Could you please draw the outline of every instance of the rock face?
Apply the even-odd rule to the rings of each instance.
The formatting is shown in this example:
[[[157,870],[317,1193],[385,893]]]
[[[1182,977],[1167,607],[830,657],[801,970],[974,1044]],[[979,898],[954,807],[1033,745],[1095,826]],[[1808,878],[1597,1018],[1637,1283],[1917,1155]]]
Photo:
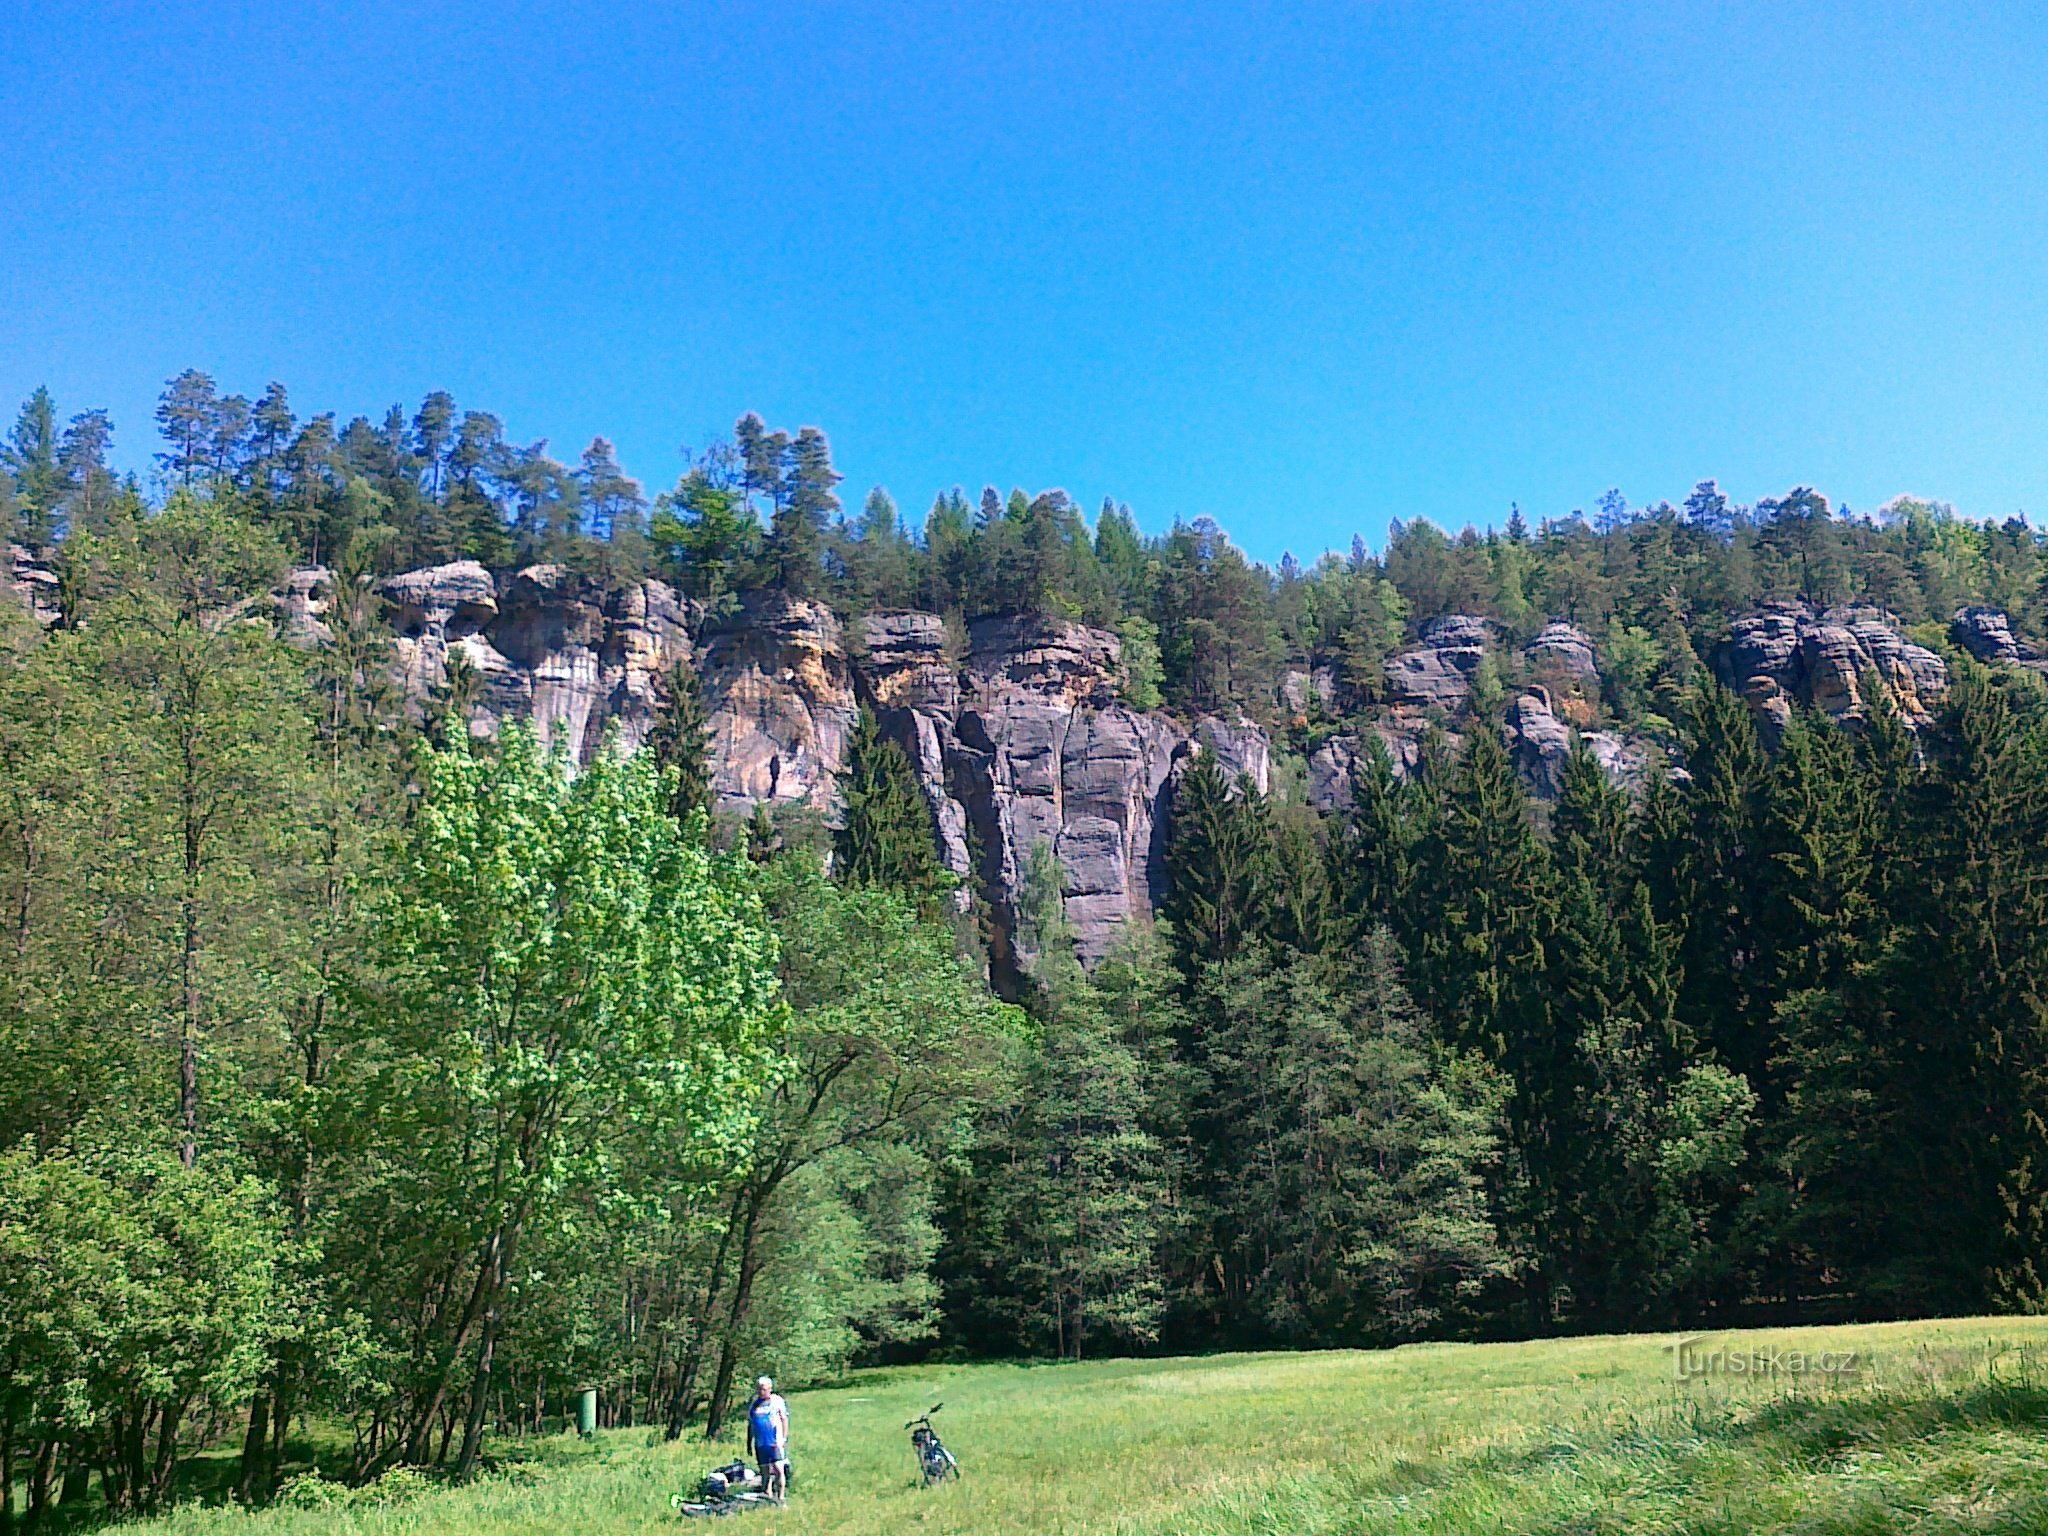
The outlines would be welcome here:
[[[395,678],[417,708],[447,681],[450,656],[459,651],[482,680],[481,696],[468,724],[473,735],[490,736],[508,719],[530,719],[544,742],[562,744],[575,761],[588,763],[613,725],[629,748],[642,742],[658,708],[668,669],[692,659],[687,612],[671,587],[656,581],[612,588],[554,565],[531,566],[500,580],[472,560],[392,576],[380,585],[392,631]],[[288,633],[319,635],[326,607],[324,572],[296,572],[279,600]]]
[[[698,665],[709,719],[713,791],[720,810],[745,810],[756,802],[802,806],[828,814],[837,802],[837,776],[843,769],[858,706],[840,622],[825,606],[777,593],[758,593],[705,635]]]
[[[5,596],[23,607],[38,625],[46,629],[55,625],[61,617],[58,596],[59,578],[47,564],[37,559],[31,550],[11,543],[7,547],[7,565],[5,575]]]
[[[1339,684],[1336,669],[1326,664],[1307,669],[1290,668],[1282,672],[1278,690],[1280,701],[1290,716],[1304,720],[1315,712],[1331,713],[1339,708]]]
[[[1575,625],[1560,621],[1553,621],[1545,626],[1524,649],[1524,654],[1538,675],[1549,673],[1583,686],[1588,685],[1597,690],[1600,680],[1594,645],[1590,637]]]
[[[905,749],[932,808],[943,861],[962,881],[961,904],[978,892],[995,916],[992,960],[999,983],[1012,983],[1031,960],[1012,940],[1035,849],[1048,846],[1062,864],[1064,910],[1084,961],[1100,960],[1134,919],[1150,913],[1162,888],[1165,827],[1175,773],[1194,754],[1208,752],[1264,792],[1271,787],[1270,742],[1253,721],[1203,716],[1190,729],[1164,716],[1130,709],[1119,697],[1120,640],[1109,632],[1036,617],[998,616],[975,623],[962,646],[935,614],[893,611],[865,616],[853,641],[824,605],[762,592],[691,639],[696,614],[660,581],[613,589],[551,564],[499,576],[471,561],[395,575],[379,585],[393,633],[393,676],[417,712],[447,683],[451,657],[460,652],[482,683],[469,728],[482,737],[521,717],[586,763],[613,728],[629,749],[646,738],[677,663],[691,664],[702,682],[716,805],[736,814],[761,801],[833,817],[858,709],[872,706],[885,732]],[[296,572],[274,599],[283,633],[306,645],[325,639],[332,578],[323,570]]]
[[[1519,773],[1537,796],[1545,800],[1555,800],[1563,788],[1564,767],[1572,748],[1572,729],[1556,716],[1549,691],[1539,685],[1514,700],[1505,711],[1505,729]]]
[[[1890,615],[1871,607],[1841,607],[1818,612],[1800,605],[1779,604],[1733,622],[1730,639],[1716,658],[1721,679],[1748,699],[1766,733],[1773,741],[1789,720],[1795,704],[1816,709],[1837,722],[1853,724],[1866,716],[1865,680],[1873,675],[1880,681],[1905,720],[1915,726],[1924,723],[1948,686],[1947,665],[1939,655],[1904,639]]]
[[[1013,943],[1018,912],[1035,848],[1045,844],[1061,860],[1063,906],[1081,958],[1090,964],[1110,951],[1132,918],[1150,913],[1162,884],[1163,833],[1174,764],[1191,751],[1205,750],[1166,718],[1129,709],[1116,696],[1120,641],[1107,632],[1037,618],[999,617],[975,623],[946,761],[946,790],[980,857],[974,875],[997,918],[993,962],[1001,978],[1029,965],[1033,957]],[[1259,777],[1265,770],[1265,740],[1206,720],[1196,730],[1229,768]],[[928,734],[948,741],[943,721],[915,729],[920,749]],[[952,814],[942,805],[939,816],[943,841]]]
[[[996,615],[962,633],[929,612],[874,612],[850,635],[824,605],[761,592],[709,627],[662,582],[613,589],[554,565],[499,576],[466,561],[386,580],[397,679],[416,703],[444,684],[450,657],[460,649],[483,682],[470,729],[488,735],[508,718],[528,718],[586,762],[611,728],[630,746],[645,738],[677,663],[692,664],[703,682],[717,804],[738,813],[763,800],[832,818],[858,709],[867,705],[907,754],[931,807],[943,862],[961,880],[961,905],[978,895],[994,916],[991,957],[998,984],[1014,983],[1034,958],[1017,947],[1017,920],[1036,849],[1047,847],[1061,862],[1064,910],[1083,960],[1097,961],[1160,899],[1173,786],[1189,760],[1205,752],[1264,792],[1272,785],[1272,747],[1265,730],[1246,718],[1199,717],[1191,726],[1125,705],[1120,695],[1120,642],[1113,633],[1041,617]],[[1601,693],[1596,642],[1574,624],[1549,623],[1514,657],[1485,618],[1452,614],[1432,621],[1388,664],[1385,708],[1351,732],[1320,740],[1307,760],[1308,798],[1323,810],[1348,807],[1365,742],[1376,739],[1402,777],[1418,771],[1431,731],[1454,753],[1469,726],[1471,682],[1490,653],[1523,685],[1504,713],[1503,732],[1517,770],[1535,797],[1554,799],[1575,741],[1584,743],[1614,782],[1636,788],[1659,757],[1646,741],[1588,728]],[[1866,607],[1815,611],[1783,604],[1737,620],[1716,665],[1773,726],[1802,703],[1852,723],[1865,712],[1864,680],[1875,674],[1916,724],[1948,686],[1942,658],[1904,639],[1886,614]],[[283,630],[305,644],[324,637],[331,593],[326,571],[301,571],[276,596]],[[1995,663],[2044,665],[1994,610],[1968,609],[1955,615],[1957,644]],[[1284,672],[1275,705],[1302,723],[1339,706],[1339,682],[1327,666]],[[11,591],[42,613],[56,580],[14,551]]]
[[[1308,802],[1325,812],[1347,810],[1353,805],[1354,774],[1370,749],[1364,735],[1344,734],[1326,740],[1310,754],[1308,765]],[[1389,717],[1372,722],[1368,729],[1386,752],[1396,779],[1408,779],[1420,769],[1423,751],[1423,730],[1406,721]],[[1454,753],[1464,740],[1457,732],[1443,731],[1445,749]]]
[[[1545,801],[1555,800],[1563,790],[1565,765],[1572,751],[1574,732],[1571,726],[1557,715],[1549,690],[1538,684],[1512,702],[1505,713],[1505,733],[1519,773],[1534,795]],[[1654,756],[1649,745],[1637,739],[1609,731],[1585,731],[1576,733],[1610,781],[1630,790],[1639,788]]]
[[[1493,641],[1492,625],[1484,618],[1471,615],[1452,614],[1436,618],[1421,627],[1418,645],[1389,658],[1386,667],[1388,696],[1396,708],[1433,708],[1455,713],[1468,699],[1472,680]]]
[[[966,810],[952,790],[951,764],[958,754],[957,720],[961,699],[961,674],[948,656],[944,622],[936,615],[916,611],[872,614],[864,620],[861,674],[868,701],[886,732],[904,748],[934,813],[941,856],[946,868],[963,881],[962,900],[975,876],[969,846]]]
[[[2000,610],[1983,607],[1964,607],[1954,614],[1950,627],[1950,639],[1973,658],[1986,664],[2040,667],[2048,664],[2034,645],[2013,634],[2009,617]]]

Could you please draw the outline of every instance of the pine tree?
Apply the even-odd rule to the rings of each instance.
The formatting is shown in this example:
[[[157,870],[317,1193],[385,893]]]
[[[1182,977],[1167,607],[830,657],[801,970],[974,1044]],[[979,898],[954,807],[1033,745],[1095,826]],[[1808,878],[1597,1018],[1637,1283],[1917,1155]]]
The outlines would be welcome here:
[[[106,411],[95,409],[73,416],[59,444],[58,461],[65,488],[64,529],[97,534],[106,532],[120,494],[116,480],[105,459],[112,446],[112,426]]]
[[[424,470],[427,493],[437,501],[445,494],[449,454],[455,439],[456,419],[456,403],[448,391],[436,390],[425,396],[412,421],[412,451]],[[289,431],[290,422],[288,412],[284,420],[285,432]],[[284,402],[279,388],[279,406]],[[259,405],[259,422],[263,410]]]
[[[624,474],[610,440],[599,436],[585,449],[575,473],[583,504],[589,513],[591,537],[609,542],[631,540],[641,529],[648,504],[639,482]]]
[[[214,447],[220,407],[214,380],[202,371],[189,368],[167,383],[155,416],[171,449],[158,455],[159,463],[186,488],[208,468]]]

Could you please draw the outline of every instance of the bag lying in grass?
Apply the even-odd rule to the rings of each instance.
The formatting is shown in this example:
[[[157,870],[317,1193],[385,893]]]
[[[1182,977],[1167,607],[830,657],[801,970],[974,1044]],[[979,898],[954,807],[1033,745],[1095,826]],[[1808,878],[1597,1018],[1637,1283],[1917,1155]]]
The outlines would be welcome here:
[[[706,1474],[700,1485],[701,1494],[707,1498],[723,1498],[746,1492],[760,1492],[765,1486],[763,1477],[742,1461],[736,1461]]]

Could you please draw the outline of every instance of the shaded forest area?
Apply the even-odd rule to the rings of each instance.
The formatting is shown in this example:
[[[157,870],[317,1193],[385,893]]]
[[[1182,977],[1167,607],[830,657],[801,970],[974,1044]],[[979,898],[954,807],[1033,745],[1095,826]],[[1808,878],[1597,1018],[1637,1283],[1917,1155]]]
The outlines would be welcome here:
[[[2022,519],[1980,524],[1917,500],[1850,517],[1807,488],[1746,508],[1703,483],[1684,501],[1447,535],[1420,518],[1312,564],[1254,565],[1207,519],[1149,536],[1117,505],[1088,522],[1063,492],[943,493],[914,534],[884,492],[847,514],[824,435],[745,420],[651,501],[600,440],[570,469],[441,394],[381,420],[297,419],[277,385],[251,404],[188,372],[164,394],[156,485],[114,475],[107,418],[31,397],[6,442],[0,513],[57,578],[53,624],[0,604],[0,1275],[0,1525],[161,1508],[196,1447],[240,1443],[239,1495],[259,1501],[305,1470],[304,1425],[339,1431],[326,1471],[368,1480],[411,1465],[466,1475],[595,1384],[610,1422],[718,1429],[755,1368],[798,1383],[878,1358],[1304,1346],[1774,1319],[2039,1309],[2048,1299],[2048,701],[2034,669],[1981,667],[1947,645],[1950,612],[1986,603],[2041,636],[2041,539]],[[856,734],[831,861],[801,827],[713,824],[701,703],[681,685],[648,747],[569,776],[520,728],[486,743],[395,696],[375,575],[460,557],[670,580],[712,617],[768,586],[837,608],[1061,614],[1120,634],[1128,702],[1173,711],[1240,709],[1297,754],[1382,701],[1387,660],[1435,615],[1481,613],[1517,639],[1563,617],[1601,642],[1600,716],[1658,741],[1683,770],[1617,789],[1582,748],[1537,816],[1495,730],[1505,681],[1479,677],[1461,736],[1430,732],[1411,772],[1368,743],[1343,814],[1257,791],[1197,756],[1176,786],[1161,920],[1090,972],[1075,962],[1049,851],[1030,869],[1021,948],[1040,957],[1022,1008],[991,996],[909,763],[869,718]],[[1855,729],[1797,713],[1771,746],[1710,665],[1732,619],[1767,600],[1880,603],[1949,661],[1952,683],[1928,724],[1909,730],[1874,679]],[[336,573],[330,645],[308,653],[279,639],[267,595],[307,562]],[[1278,697],[1285,670],[1327,668],[1338,686],[1297,709]]]

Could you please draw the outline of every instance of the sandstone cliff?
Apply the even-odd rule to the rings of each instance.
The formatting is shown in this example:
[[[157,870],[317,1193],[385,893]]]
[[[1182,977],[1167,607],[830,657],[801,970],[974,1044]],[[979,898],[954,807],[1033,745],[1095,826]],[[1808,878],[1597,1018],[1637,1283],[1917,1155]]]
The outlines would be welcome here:
[[[1948,666],[1940,655],[1905,639],[1891,615],[1873,607],[1847,606],[1819,611],[1798,604],[1775,604],[1731,623],[1729,643],[1720,650],[1716,667],[1722,679],[1748,699],[1769,739],[1775,740],[1796,705],[1816,710],[1841,723],[1853,724],[1864,718],[1870,703],[1864,696],[1867,679],[1877,678],[1908,725],[1923,725],[1948,686]]]
[[[447,682],[451,656],[461,652],[479,681],[470,731],[486,736],[520,718],[585,762],[611,729],[630,747],[645,739],[678,664],[699,673],[710,727],[713,786],[720,808],[739,813],[762,801],[832,816],[857,710],[867,704],[908,755],[932,808],[943,862],[993,913],[999,978],[1030,964],[1012,937],[1034,849],[1049,845],[1064,871],[1064,906],[1084,960],[1096,961],[1163,895],[1163,853],[1176,774],[1194,753],[1210,752],[1265,791],[1272,781],[1272,744],[1251,720],[1206,717],[1188,723],[1122,702],[1118,637],[1083,625],[1025,616],[992,616],[951,637],[936,614],[871,613],[850,632],[824,605],[762,592],[713,623],[659,580],[617,586],[549,564],[500,575],[467,561],[392,576],[379,583],[393,637],[393,676],[416,712]],[[1534,796],[1554,798],[1573,742],[1584,741],[1614,781],[1635,786],[1659,755],[1656,743],[1593,727],[1603,687],[1598,643],[1575,625],[1553,621],[1515,651],[1487,618],[1453,613],[1430,621],[1386,666],[1385,703],[1345,732],[1312,736],[1305,793],[1321,809],[1344,808],[1368,734],[1386,748],[1397,774],[1413,773],[1432,728],[1453,747],[1471,726],[1470,693],[1491,658],[1493,679],[1509,686],[1502,727],[1518,770]],[[1773,737],[1797,704],[1853,725],[1867,712],[1867,681],[1877,677],[1911,724],[1924,722],[1948,685],[1943,657],[1905,638],[1889,615],[1865,606],[1817,611],[1781,603],[1735,620],[1713,663]],[[1960,649],[1989,663],[2048,668],[1997,610],[1970,608],[1956,614],[1950,636]],[[284,634],[302,645],[325,639],[332,577],[314,569],[294,573],[276,599]],[[1304,726],[1347,709],[1332,668],[1305,665],[1282,674],[1274,707]],[[58,619],[55,574],[11,547],[4,592],[47,627]]]

